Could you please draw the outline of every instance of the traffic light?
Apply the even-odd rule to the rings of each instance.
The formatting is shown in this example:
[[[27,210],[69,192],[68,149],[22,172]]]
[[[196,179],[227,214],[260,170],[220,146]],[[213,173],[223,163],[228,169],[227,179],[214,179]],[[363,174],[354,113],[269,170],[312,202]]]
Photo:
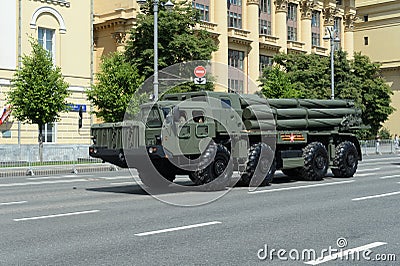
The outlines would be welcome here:
[[[80,106],[79,111],[78,127],[79,129],[82,128],[83,114],[82,106]]]

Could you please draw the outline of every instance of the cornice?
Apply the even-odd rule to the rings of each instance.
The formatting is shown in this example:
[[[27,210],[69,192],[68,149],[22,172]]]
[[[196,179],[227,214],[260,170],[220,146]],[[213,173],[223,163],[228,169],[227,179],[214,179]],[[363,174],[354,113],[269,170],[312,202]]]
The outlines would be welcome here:
[[[68,7],[70,7],[70,2],[65,0],[30,0],[32,1],[46,3],[57,5]]]

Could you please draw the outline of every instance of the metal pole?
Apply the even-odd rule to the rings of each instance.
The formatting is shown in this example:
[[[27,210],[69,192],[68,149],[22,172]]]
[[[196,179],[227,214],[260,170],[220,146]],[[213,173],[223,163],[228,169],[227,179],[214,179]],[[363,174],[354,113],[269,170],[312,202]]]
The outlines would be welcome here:
[[[330,35],[331,53],[331,99],[334,100],[334,31],[332,30],[330,31]]]
[[[158,87],[159,83],[158,78],[158,8],[159,0],[154,0],[154,76],[153,87],[154,93],[153,91],[154,97],[154,101],[158,101]]]

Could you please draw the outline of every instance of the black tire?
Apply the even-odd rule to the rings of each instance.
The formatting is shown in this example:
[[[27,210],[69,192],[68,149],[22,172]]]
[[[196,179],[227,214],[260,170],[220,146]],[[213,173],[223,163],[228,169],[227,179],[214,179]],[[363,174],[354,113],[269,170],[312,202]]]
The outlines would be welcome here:
[[[284,174],[289,177],[294,178],[301,178],[302,173],[301,170],[303,168],[299,167],[301,168],[297,167],[299,168],[283,169],[281,170],[283,174]]]
[[[312,142],[306,146],[303,150],[304,165],[301,171],[301,179],[309,181],[318,181],[322,180],[325,176],[327,172],[328,168],[328,155],[327,151],[325,147],[322,143],[318,142]]]
[[[245,186],[264,186],[268,185],[273,179],[274,174],[276,170],[276,161],[274,157],[274,153],[270,147],[270,146],[264,143],[258,143],[252,145],[249,150],[248,155],[245,172],[242,175],[239,184]]]
[[[354,143],[349,141],[345,141],[341,143],[336,147],[334,162],[334,168],[331,169],[335,177],[348,178],[353,177],[357,169],[358,165],[358,152]]]
[[[210,144],[200,158],[200,164],[199,166],[200,170],[190,173],[189,177],[196,185],[201,186],[206,190],[223,190],[228,185],[233,172],[233,168],[229,150],[221,144]]]

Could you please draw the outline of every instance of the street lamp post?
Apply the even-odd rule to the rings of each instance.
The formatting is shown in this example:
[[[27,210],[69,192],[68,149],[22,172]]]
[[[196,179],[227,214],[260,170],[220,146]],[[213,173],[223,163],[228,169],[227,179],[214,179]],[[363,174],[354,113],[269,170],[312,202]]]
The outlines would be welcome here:
[[[327,29],[327,35],[322,39],[326,40],[330,40],[330,54],[331,72],[331,98],[333,101],[334,97],[334,58],[335,42],[339,42],[340,40],[339,38],[335,37],[335,31],[333,26],[328,26]]]
[[[158,14],[159,0],[154,0],[153,3],[154,25],[154,39],[153,43],[154,55],[154,70],[153,91],[153,101],[157,101],[158,99],[158,87],[159,83],[158,76]],[[165,8],[168,10],[172,9],[175,5],[169,0],[168,1],[168,2],[164,4]],[[139,5],[144,5],[147,1],[148,0],[136,0]]]

